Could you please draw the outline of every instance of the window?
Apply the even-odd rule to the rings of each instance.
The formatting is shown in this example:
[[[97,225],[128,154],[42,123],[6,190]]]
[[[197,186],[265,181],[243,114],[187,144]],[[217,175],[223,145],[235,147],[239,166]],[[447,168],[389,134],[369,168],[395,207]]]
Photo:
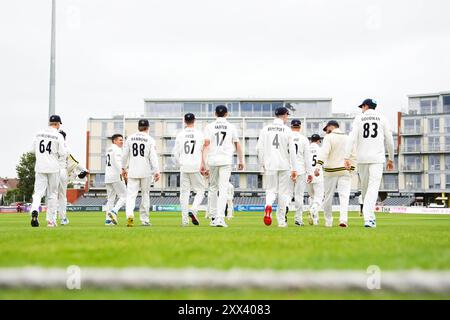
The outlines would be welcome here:
[[[439,126],[440,118],[430,118],[429,120],[428,118],[429,124],[428,132],[431,133],[439,133]]]
[[[264,123],[262,122],[248,121],[246,127],[247,125],[247,129],[246,134],[248,135],[255,136],[259,136],[259,134],[264,125]]]
[[[430,114],[437,113],[437,98],[434,98],[430,99],[422,99],[420,102],[420,108],[421,114]]]
[[[446,174],[446,183],[445,187],[446,189],[450,189],[450,174]]]
[[[271,104],[269,103],[263,103],[262,106],[263,111],[262,116],[267,117],[271,117],[273,115],[272,110]]]
[[[445,137],[445,151],[450,151],[450,137]]]
[[[183,115],[187,113],[192,113],[196,115],[198,117],[201,112],[201,104],[199,103],[185,103],[184,106],[184,113]]]
[[[440,169],[440,156],[438,155],[431,155],[428,160],[429,168],[430,171],[439,171]]]
[[[238,117],[239,115],[239,103],[235,102],[233,102],[232,104],[231,102],[231,107],[229,111],[231,117]]]
[[[251,171],[255,171],[259,170],[258,160],[257,156],[246,156],[246,162],[245,160],[246,168],[247,170]]]
[[[236,189],[240,188],[240,175],[238,174],[231,174],[230,181],[233,185],[235,188]]]
[[[421,158],[420,156],[410,155],[405,155],[404,158],[404,166],[403,170],[406,171],[412,171],[421,169]]]
[[[179,122],[168,122],[166,123],[166,127],[165,134],[169,136],[174,136],[176,135],[178,131],[182,129],[182,123],[181,121]]]
[[[431,173],[433,174],[429,174],[429,189],[439,189],[441,188],[440,175],[441,174]]]
[[[257,152],[256,148],[258,139],[254,138],[251,138],[246,140],[246,153],[250,155],[256,155],[257,153]]]
[[[445,170],[450,170],[450,155],[445,155]]]
[[[448,117],[445,117],[444,124],[444,132],[446,133],[450,133],[450,117],[446,116]],[[450,109],[448,112],[450,113]]]
[[[165,152],[171,153],[173,150],[175,146],[175,141],[177,140],[173,139],[166,139],[165,142]]]
[[[450,96],[443,96],[443,112],[446,113],[450,113]]]
[[[420,189],[422,189],[422,176],[419,174],[406,174],[405,177],[405,185],[407,190],[411,190],[412,191]]]
[[[382,185],[384,190],[398,190],[398,176],[396,175],[384,175],[383,178],[383,183]]]
[[[105,175],[103,174],[96,174],[95,177],[94,183],[94,187],[100,187],[105,185]]]
[[[429,137],[428,140],[428,151],[432,152],[439,151],[440,151],[440,137],[438,136],[434,137]]]
[[[172,156],[165,156],[164,159],[164,170],[177,170],[180,168],[176,165],[175,158]]]
[[[252,174],[248,174],[247,177],[247,188],[251,190],[262,189],[262,175]]]
[[[420,152],[420,138],[407,137],[406,139],[405,137],[405,152]]]
[[[351,132],[352,123],[350,122],[345,122],[345,133],[348,134]]]
[[[251,116],[253,112],[253,110],[252,103],[242,103],[241,106],[241,116]]]
[[[262,116],[262,104],[260,103],[253,103],[253,116]]]
[[[421,131],[421,120],[419,119],[405,119],[404,122],[404,126],[403,133],[408,134],[413,134],[420,133]]]
[[[114,124],[114,133],[122,134],[123,130],[123,121],[115,121]]]
[[[168,174],[166,180],[166,187],[169,188],[179,188],[180,186],[180,175],[178,174]]]

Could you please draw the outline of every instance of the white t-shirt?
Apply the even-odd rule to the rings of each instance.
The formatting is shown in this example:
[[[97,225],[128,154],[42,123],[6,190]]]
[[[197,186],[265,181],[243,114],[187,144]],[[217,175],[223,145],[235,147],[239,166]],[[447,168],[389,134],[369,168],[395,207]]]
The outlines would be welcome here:
[[[200,170],[202,158],[202,151],[205,139],[203,134],[201,131],[194,128],[186,128],[178,134],[176,138],[175,145],[173,152],[175,160],[180,166],[180,171],[186,173],[192,173],[199,172]]]
[[[35,172],[40,173],[58,173],[61,168],[61,164],[60,159],[67,159],[67,151],[63,137],[56,128],[49,127],[35,134],[32,146],[32,151],[36,156]]]
[[[239,142],[238,134],[235,126],[227,121],[226,118],[217,118],[215,121],[207,125],[205,129],[205,140],[210,140],[207,162],[209,166],[216,166],[233,165],[233,156],[235,151],[235,147],[234,143]]]
[[[138,179],[151,177],[154,173],[159,172],[159,166],[155,143],[154,139],[144,132],[137,132],[129,137],[126,141],[124,145],[122,161],[122,168],[128,169],[128,177]]]
[[[106,151],[106,155],[105,176],[105,183],[113,183],[121,181],[122,157],[122,149],[115,144],[111,144]]]
[[[314,170],[315,170],[320,152],[321,150],[321,146],[316,143],[311,143],[310,146],[310,153],[312,166]],[[323,171],[321,167],[319,165],[320,169],[320,174],[317,178],[314,174],[313,177],[313,179],[312,183],[323,183],[324,179],[323,178]]]
[[[354,121],[352,130],[349,136],[349,140],[346,149],[346,159],[348,159],[352,150],[352,147],[356,144],[357,163],[363,164],[378,163],[385,163],[386,145],[389,157],[390,160],[394,160],[394,145],[392,132],[386,118],[375,110],[370,109],[362,114],[357,116]]]
[[[305,174],[312,175],[312,170],[310,150],[309,140],[299,132],[295,131],[292,131],[294,145],[296,154],[296,158],[298,169],[298,174],[301,175]]]
[[[286,171],[293,170],[298,172],[295,145],[293,139],[292,129],[285,125],[281,119],[276,118],[272,124],[266,126],[261,130],[257,144],[258,160],[261,166],[263,166],[266,171]]]

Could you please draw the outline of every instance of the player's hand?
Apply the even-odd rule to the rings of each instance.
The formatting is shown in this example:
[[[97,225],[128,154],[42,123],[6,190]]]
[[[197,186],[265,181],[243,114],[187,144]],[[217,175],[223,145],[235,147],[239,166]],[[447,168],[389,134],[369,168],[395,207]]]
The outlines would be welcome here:
[[[291,174],[291,180],[294,182],[296,182],[298,175],[297,171],[292,171]]]
[[[316,168],[314,172],[314,175],[317,177],[321,176],[320,175],[320,169],[318,168]]]
[[[351,164],[350,160],[346,159],[345,161],[344,159],[344,166],[347,170],[351,170]]]
[[[386,165],[387,171],[393,171],[394,169],[394,164],[392,160],[388,160],[387,163],[387,167]]]
[[[312,175],[308,175],[307,177],[307,181],[306,181],[308,184],[312,182],[313,178],[313,176]]]
[[[244,164],[243,163],[239,163],[238,166],[238,170],[240,171],[244,170]]]
[[[158,182],[160,179],[160,173],[158,172],[154,174],[154,182]]]

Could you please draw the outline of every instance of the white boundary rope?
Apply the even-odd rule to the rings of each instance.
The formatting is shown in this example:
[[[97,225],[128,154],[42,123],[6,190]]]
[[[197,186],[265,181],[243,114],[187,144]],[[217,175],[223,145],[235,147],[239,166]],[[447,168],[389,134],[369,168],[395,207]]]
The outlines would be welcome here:
[[[179,289],[183,288],[198,289],[254,289],[277,290],[314,290],[337,291],[380,289],[384,291],[411,292],[450,293],[450,271],[392,271],[381,272],[377,275],[358,271],[285,271],[263,270],[247,270],[235,269],[226,271],[207,269],[158,269],[136,268],[117,269],[87,268],[70,267],[66,269],[26,268],[16,268],[0,269],[0,288],[29,289],[83,289],[88,288],[111,289]]]

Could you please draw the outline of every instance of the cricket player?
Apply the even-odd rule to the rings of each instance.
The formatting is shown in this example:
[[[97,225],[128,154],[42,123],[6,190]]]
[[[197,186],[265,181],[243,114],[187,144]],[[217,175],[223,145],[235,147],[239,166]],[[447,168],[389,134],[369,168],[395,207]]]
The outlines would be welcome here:
[[[377,103],[371,99],[367,99],[358,107],[362,109],[362,114],[356,117],[353,123],[353,127],[349,137],[345,152],[345,168],[352,166],[349,158],[353,147],[356,147],[358,169],[361,181],[361,185],[363,201],[363,206],[364,226],[368,228],[376,228],[375,208],[382,177],[385,162],[386,146],[388,154],[387,170],[391,172],[394,168],[394,144],[392,132],[386,118],[376,111]]]
[[[322,206],[324,195],[324,185],[323,170],[319,168],[319,176],[314,176],[312,182],[307,185],[308,193],[310,197],[310,211],[309,224],[318,225],[319,221],[319,214],[318,214],[321,204]],[[313,169],[315,170],[317,166],[318,157],[321,151],[321,147],[320,145],[321,141],[321,137],[317,134],[313,134],[310,139],[310,153],[312,164]]]
[[[107,194],[106,215],[105,225],[110,226],[118,224],[118,211],[126,204],[127,196],[126,181],[122,174],[122,150],[124,142],[122,134],[114,134],[111,138],[112,143],[106,151],[105,181]]]
[[[63,157],[67,156],[64,139],[58,131],[62,123],[60,116],[56,115],[52,115],[49,119],[49,127],[37,133],[34,139],[31,152],[35,154],[36,158],[35,171],[35,179],[33,201],[31,208],[31,227],[39,227],[39,209],[42,197],[47,194],[47,199],[48,205],[46,217],[48,227],[57,227],[56,220],[58,201],[58,189],[60,169],[59,159]]]
[[[304,194],[306,187],[306,183],[310,183],[313,178],[309,140],[305,136],[300,133],[301,127],[301,122],[298,118],[291,121],[291,127],[298,171],[296,182],[290,181],[291,185],[291,195],[294,194],[295,214],[295,225],[300,226],[304,226],[303,219]]]
[[[209,214],[212,220],[209,226],[218,227],[228,227],[224,220],[224,214],[227,201],[227,191],[232,169],[234,151],[236,150],[238,157],[238,169],[243,170],[244,166],[242,150],[237,131],[234,125],[227,121],[228,112],[227,107],[223,105],[218,105],[215,110],[216,120],[208,125],[205,130],[205,145],[203,154],[204,162],[208,166],[203,171],[210,176],[210,186],[208,196],[210,208]]]
[[[230,182],[229,181],[227,192],[227,202],[225,210],[225,215],[227,218],[227,220],[231,220],[233,218],[234,206],[233,202],[234,198],[234,187],[232,183]]]
[[[67,217],[67,188],[69,181],[77,176],[81,179],[83,179],[88,175],[88,170],[79,164],[79,163],[72,155],[70,150],[67,145],[66,134],[64,131],[60,130],[59,133],[63,136],[65,143],[65,147],[67,151],[67,154],[59,159],[60,167],[60,172],[58,188],[58,213],[60,221],[61,226],[68,225],[70,220]]]
[[[295,182],[298,174],[296,152],[292,130],[286,125],[289,115],[289,110],[283,106],[275,110],[275,118],[272,124],[265,126],[260,133],[257,145],[258,160],[260,165],[264,168],[266,181],[266,198],[264,222],[269,227],[272,222],[272,207],[278,195],[277,219],[279,227],[287,227],[285,213],[291,197],[290,179]]]
[[[199,207],[204,198],[205,186],[205,180],[201,172],[202,167],[204,167],[202,153],[205,140],[203,133],[199,130],[195,128],[195,115],[191,113],[187,113],[184,117],[185,127],[177,136],[173,153],[175,160],[180,166],[180,202],[182,214],[182,226],[189,226],[189,217],[194,225],[199,225],[198,213]],[[191,210],[189,210],[189,201],[191,190],[196,193]]]
[[[156,151],[155,141],[149,134],[149,121],[145,119],[141,119],[138,123],[138,132],[129,137],[124,145],[122,160],[122,176],[128,181],[127,190],[126,213],[128,227],[133,227],[134,223],[134,212],[136,197],[141,190],[142,203],[140,209],[140,219],[143,226],[151,226],[149,219],[150,201],[150,197],[149,193],[152,182],[157,182],[160,178],[160,173],[158,159]]]
[[[323,145],[319,154],[315,172],[316,177],[320,176],[320,170],[323,166],[324,176],[324,189],[325,194],[323,207],[325,216],[325,227],[332,227],[333,222],[332,209],[332,202],[336,189],[339,195],[340,205],[340,221],[339,226],[344,228],[348,227],[348,211],[351,187],[351,175],[355,168],[353,164],[348,170],[344,167],[345,154],[345,150],[349,137],[339,129],[339,125],[337,121],[332,120],[327,123],[323,130],[327,133],[323,141]],[[353,154],[351,160],[354,161]]]

